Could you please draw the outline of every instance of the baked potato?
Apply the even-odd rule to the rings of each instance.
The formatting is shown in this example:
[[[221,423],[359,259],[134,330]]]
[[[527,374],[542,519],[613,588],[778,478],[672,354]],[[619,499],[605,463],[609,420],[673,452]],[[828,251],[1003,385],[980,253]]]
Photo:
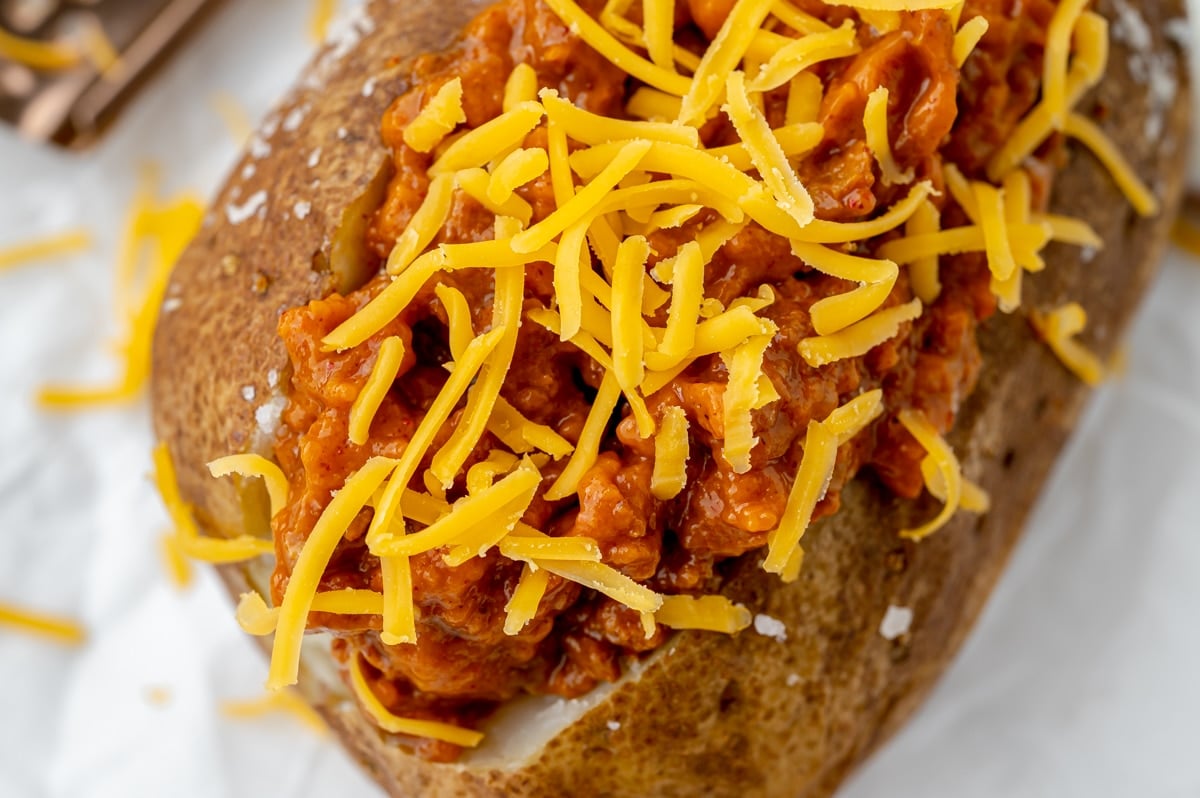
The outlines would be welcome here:
[[[900,498],[877,478],[860,478],[841,486],[839,511],[815,522],[806,536],[803,569],[791,584],[763,571],[761,550],[726,560],[713,573],[722,595],[756,615],[760,634],[677,631],[651,652],[625,661],[620,677],[570,698],[534,694],[508,698],[483,721],[485,743],[448,764],[413,755],[412,741],[382,732],[351,696],[325,634],[306,640],[298,687],[387,791],[396,795],[826,795],[911,713],[955,654],[998,577],[1031,505],[1086,398],[1087,388],[1059,362],[1031,330],[1029,312],[1077,301],[1090,312],[1087,344],[1102,359],[1110,358],[1152,272],[1180,195],[1188,109],[1137,87],[1146,58],[1182,84],[1182,55],[1160,35],[1157,22],[1179,13],[1170,3],[1146,3],[1136,12],[1121,2],[1118,15],[1143,14],[1151,43],[1132,36],[1114,37],[1106,77],[1079,108],[1102,127],[1158,197],[1159,215],[1139,217],[1097,159],[1075,145],[1038,152],[1056,168],[1049,208],[1085,220],[1105,238],[1098,252],[1050,244],[1046,271],[1027,281],[1016,312],[995,315],[978,332],[983,364],[948,437],[965,473],[992,497],[986,514],[960,513],[923,541],[898,537],[936,512],[936,501]],[[431,98],[412,83],[431,68],[408,57],[443,50],[486,3],[462,2],[447,6],[379,0],[323,51],[261,131],[217,198],[203,229],[176,268],[167,295],[176,308],[161,319],[154,348],[153,397],[155,428],[175,464],[180,491],[205,533],[220,538],[272,536],[268,496],[257,480],[213,480],[205,464],[231,452],[274,454],[296,367],[279,332],[281,315],[332,295],[357,291],[383,264],[370,242],[378,237],[378,214],[402,172],[379,136],[380,123],[402,97]],[[220,567],[231,594],[271,593],[275,563],[264,558]],[[720,3],[688,3],[696,28],[712,38],[722,25],[704,16]],[[911,625],[881,633],[884,616],[897,607],[911,612]],[[545,14],[533,0],[510,7]],[[277,532],[276,553],[295,559]]]

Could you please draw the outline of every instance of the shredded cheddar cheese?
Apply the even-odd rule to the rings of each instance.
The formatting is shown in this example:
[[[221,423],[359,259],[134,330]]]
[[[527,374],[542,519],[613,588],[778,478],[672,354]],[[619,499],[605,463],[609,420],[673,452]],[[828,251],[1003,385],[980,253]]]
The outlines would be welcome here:
[[[1111,174],[1114,180],[1136,211],[1143,217],[1153,216],[1159,212],[1159,203],[1153,192],[1142,182],[1135,171],[1116,146],[1094,122],[1077,113],[1070,113],[1063,128],[1067,134],[1081,142],[1089,149]]]
[[[743,606],[732,602],[726,597],[718,595],[709,595],[697,597],[677,595],[664,597],[661,608],[654,614],[654,621],[670,628],[704,630],[733,634],[750,626],[753,619],[751,612]]]
[[[289,485],[283,472],[277,464],[258,454],[242,454],[222,457],[210,462],[208,466],[211,475],[216,479],[234,473],[247,477],[259,477],[263,479],[270,498],[270,512],[273,517],[286,506],[289,493]]]
[[[799,352],[806,362],[815,367],[825,365],[840,359],[862,355],[879,345],[895,337],[899,332],[901,325],[919,317],[922,311],[921,300],[915,299],[907,303],[882,310],[834,334],[807,338],[799,343]]]
[[[454,175],[440,175],[431,181],[425,198],[394,246],[389,256],[386,267],[389,274],[397,275],[408,267],[423,251],[434,238],[449,216],[456,181]]]
[[[521,632],[529,622],[536,616],[537,610],[548,584],[549,572],[526,563],[523,568],[518,584],[505,608],[507,613],[504,626],[504,634],[515,635]]]
[[[395,380],[404,356],[404,343],[399,337],[392,336],[387,338],[381,343],[367,381],[352,405],[349,417],[349,441],[360,447],[367,442],[371,423],[389,389]]]
[[[268,693],[258,698],[243,700],[226,700],[221,703],[221,713],[227,717],[235,719],[252,719],[273,714],[285,714],[295,719],[319,735],[324,735],[329,731],[321,716],[294,689],[283,689]]]
[[[952,52],[955,65],[961,68],[974,50],[979,42],[987,32],[989,25],[985,17],[977,16],[964,23],[955,34]]]
[[[197,199],[186,194],[165,205],[158,205],[152,199],[152,186],[144,184],[129,214],[126,235],[130,266],[118,269],[118,294],[128,296],[135,294],[132,285],[139,250],[145,245],[153,245],[146,271],[143,290],[140,296],[132,300],[126,337],[117,347],[122,356],[121,375],[112,385],[93,388],[48,386],[39,392],[38,401],[44,406],[57,409],[71,409],[101,404],[116,404],[134,401],[141,393],[149,377],[152,338],[167,290],[171,269],[199,228],[203,213],[203,204]]]
[[[689,454],[688,422],[685,411],[681,407],[673,406],[664,411],[660,432],[655,437],[655,456],[650,488],[652,495],[661,500],[668,500],[678,495],[686,485],[687,477],[686,467]]]
[[[742,73],[734,73],[728,78],[727,89],[728,103],[723,107],[739,134],[754,166],[758,170],[779,207],[802,227],[812,221],[814,214],[813,201],[793,170],[782,147],[761,112],[749,103]]]
[[[55,72],[71,69],[79,65],[84,58],[77,46],[62,41],[42,42],[16,36],[5,29],[0,29],[0,57],[36,70]]]
[[[518,104],[535,101],[537,99],[538,83],[537,73],[532,66],[523,62],[515,66],[506,82],[502,107],[505,112],[512,111]]]
[[[959,463],[952,450],[922,413],[911,408],[900,411],[899,421],[926,451],[931,466],[922,466],[923,473],[928,467],[939,472],[940,492],[944,495],[942,509],[934,519],[918,527],[902,530],[900,536],[918,541],[935,532],[946,524],[957,509],[960,502],[962,490],[962,478]]]
[[[837,435],[821,422],[810,421],[804,443],[803,456],[785,507],[782,524],[770,534],[768,541],[768,553],[763,564],[765,570],[772,573],[782,573],[810,522],[815,508],[823,496],[831,478],[837,455],[838,443]]]
[[[311,40],[317,43],[321,43],[326,39],[331,22],[336,12],[337,0],[313,0],[309,18],[308,30]]]
[[[275,634],[269,688],[296,681],[301,638],[315,613],[362,615],[379,624],[382,645],[415,645],[429,609],[415,601],[412,556],[453,568],[487,556],[523,563],[504,610],[505,635],[542,634],[542,600],[566,579],[636,612],[648,641],[667,628],[736,633],[753,623],[751,611],[719,595],[663,596],[614,567],[609,541],[543,534],[544,502],[579,501],[581,517],[598,478],[591,473],[613,431],[629,446],[633,423],[653,461],[648,490],[658,502],[679,498],[700,466],[691,445],[700,440],[736,475],[751,472],[760,423],[794,386],[772,380],[783,339],[773,313],[796,313],[794,298],[769,282],[721,292],[721,269],[763,231],[786,240],[793,255],[840,287],[803,306],[812,330],[796,346],[804,368],[819,369],[891,342],[943,294],[939,258],[969,252],[984,254],[998,307],[1010,313],[1020,304],[1023,276],[1046,268],[1041,251],[1051,240],[1095,248],[1103,241],[1082,221],[1034,211],[1031,154],[1059,129],[1098,155],[1140,212],[1153,212],[1156,200],[1102,134],[1074,108],[1104,70],[1107,24],[1080,0],[1063,0],[1047,32],[1042,97],[987,165],[988,180],[970,180],[950,162],[942,166],[948,199],[934,191],[938,170],[900,169],[889,127],[888,86],[860,85],[862,138],[883,185],[907,188],[854,222],[818,218],[799,160],[827,144],[825,83],[869,42],[904,29],[904,13],[943,9],[954,31],[952,60],[962,68],[989,30],[983,15],[961,22],[962,0],[829,0],[855,10],[836,28],[784,0],[735,0],[703,54],[675,42],[675,0],[608,0],[596,17],[571,0],[544,0],[571,32],[636,82],[620,119],[599,115],[546,87],[532,64],[517,63],[506,79],[499,116],[465,132],[464,84],[455,77],[432,94],[403,133],[405,145],[430,156],[428,190],[391,250],[379,291],[320,341],[327,353],[377,346],[370,374],[350,409],[348,442],[361,447],[406,355],[401,337],[382,337],[432,292],[445,315],[448,375],[395,459],[372,458],[337,491],[298,553],[279,608],[250,593],[238,605],[238,622],[252,634]],[[787,462],[800,462],[783,511],[768,534],[763,569],[793,583],[804,565],[802,539],[833,483],[840,450],[889,410],[879,388],[848,399],[822,419],[812,418]],[[526,393],[504,391],[523,324],[532,322],[586,362],[583,378],[596,391],[585,419],[549,425]],[[943,504],[934,519],[900,534],[918,541],[945,525],[958,509],[985,513],[991,500],[982,488],[963,478],[957,458],[927,417],[903,409],[898,420],[927,452],[919,465],[926,490]],[[356,652],[349,660],[350,685],[363,709],[387,732],[475,746],[483,735],[447,724],[394,716],[372,687],[370,666]],[[331,557],[360,510],[372,508],[364,545],[379,562],[380,591],[317,591]],[[177,492],[165,500],[180,530],[167,541],[179,552],[220,562],[270,551],[269,541],[202,539]],[[1074,340],[1085,320],[1076,305],[1033,317],[1043,336],[1070,367],[1089,380],[1100,368]],[[287,502],[287,480],[269,461],[244,455],[214,462],[213,473],[264,477],[274,514]],[[467,197],[496,219],[492,237],[454,244],[453,208]],[[442,275],[470,268],[491,288],[489,321]],[[721,375],[703,387],[706,405],[688,395],[691,377],[708,368]],[[957,205],[967,217],[963,226],[944,228],[941,208]]]
[[[764,354],[771,341],[772,335],[760,335],[752,337],[728,353],[721,353],[728,372],[728,380],[723,399],[723,415],[724,443],[720,454],[735,473],[746,473],[751,467],[750,454],[758,439],[754,434],[751,412],[759,402],[759,378],[761,374]]]
[[[214,563],[226,563],[239,562],[272,553],[275,549],[271,540],[242,535],[235,538],[224,539],[201,536],[190,506],[183,499],[176,479],[174,465],[167,445],[163,443],[156,447],[152,455],[154,469],[153,478],[158,491],[174,527],[174,550],[168,549],[168,556],[178,554],[202,561]],[[252,469],[255,460],[234,460],[233,463]]]
[[[436,721],[402,718],[392,714],[373,692],[363,673],[358,655],[351,659],[349,667],[352,689],[360,704],[380,728],[391,733],[445,741],[468,748],[476,747],[484,738],[482,733]]]
[[[459,125],[466,121],[466,116],[462,106],[463,90],[461,78],[454,78],[441,87],[403,131],[403,140],[410,147],[419,152],[431,152],[451,132]]]
[[[1105,368],[1099,358],[1076,340],[1076,336],[1085,329],[1087,320],[1086,312],[1078,303],[1070,302],[1046,313],[1035,310],[1030,317],[1031,323],[1064,365],[1083,381],[1092,386],[1098,385],[1105,378]]]
[[[85,251],[92,246],[92,237],[89,231],[80,229],[0,248],[0,272],[38,261],[59,258]]]
[[[914,179],[914,171],[910,169],[901,171],[894,160],[887,124],[887,116],[889,93],[887,87],[879,86],[868,95],[864,113],[864,125],[867,143],[880,167],[882,178],[885,185],[908,184]]]
[[[281,603],[267,686],[273,690],[297,683],[301,642],[310,609],[321,577],[336,546],[353,517],[364,507],[373,493],[396,466],[396,461],[375,456],[349,478],[324,511],[306,540],[295,563]]]
[[[7,627],[31,634],[51,641],[70,646],[78,646],[85,642],[87,635],[82,625],[74,620],[38,611],[34,611],[8,604],[0,603],[0,626]]]

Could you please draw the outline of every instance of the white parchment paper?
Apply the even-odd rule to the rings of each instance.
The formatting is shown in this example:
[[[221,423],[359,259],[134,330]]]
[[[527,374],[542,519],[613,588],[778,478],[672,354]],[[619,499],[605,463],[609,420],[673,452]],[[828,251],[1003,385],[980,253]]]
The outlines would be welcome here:
[[[84,225],[97,237],[92,252],[0,275],[0,601],[16,601],[80,618],[91,630],[87,646],[68,650],[0,630],[0,797],[81,798],[376,795],[375,789],[335,745],[285,716],[233,721],[219,714],[219,701],[261,696],[266,665],[233,621],[232,609],[213,577],[201,568],[191,590],[180,594],[166,579],[157,547],[167,521],[148,479],[150,439],[146,405],[76,414],[47,414],[34,406],[33,395],[46,382],[100,382],[116,374],[106,343],[122,333],[113,314],[113,263],[138,164],[151,159],[163,165],[163,193],[212,193],[239,149],[212,106],[214,94],[229,93],[257,119],[286,88],[313,49],[304,32],[309,2],[259,0],[226,5],[137,100],[98,148],[81,156],[34,146],[0,130],[0,245]],[[1134,326],[1128,374],[1097,392],[1003,581],[962,656],[915,721],[853,779],[844,793],[854,798],[921,794],[927,798],[1023,796],[1200,796],[1200,623],[1200,262],[1178,253],[1169,258]]]

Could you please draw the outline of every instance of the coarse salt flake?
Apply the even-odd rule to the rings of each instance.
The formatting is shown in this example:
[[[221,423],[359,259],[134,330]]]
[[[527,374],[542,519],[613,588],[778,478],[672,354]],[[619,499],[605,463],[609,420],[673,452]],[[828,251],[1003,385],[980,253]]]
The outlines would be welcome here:
[[[293,132],[298,129],[309,111],[309,108],[306,104],[295,108],[290,111],[283,121],[282,125],[282,129],[287,132]]]
[[[913,618],[913,612],[911,608],[894,605],[889,605],[880,624],[879,631],[880,635],[889,641],[894,640],[909,632]]]
[[[268,196],[266,190],[261,190],[251,195],[243,204],[229,203],[225,209],[227,220],[234,225],[239,225],[250,218],[265,206]]]
[[[753,624],[754,628],[757,633],[764,636],[773,638],[779,642],[785,642],[787,639],[787,630],[785,624],[780,620],[764,614],[758,614],[754,617]]]
[[[255,418],[258,429],[264,436],[274,436],[279,426],[281,415],[287,403],[286,397],[276,396],[259,406],[255,411]]]
[[[311,203],[307,201],[297,201],[293,207],[293,213],[298,220],[305,220],[311,211]]]

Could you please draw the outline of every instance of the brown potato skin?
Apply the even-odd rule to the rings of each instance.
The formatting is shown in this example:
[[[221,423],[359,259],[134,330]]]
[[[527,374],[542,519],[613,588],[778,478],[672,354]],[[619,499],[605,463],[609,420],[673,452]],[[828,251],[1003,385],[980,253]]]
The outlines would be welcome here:
[[[986,359],[979,387],[964,407],[951,439],[967,473],[990,491],[994,507],[983,517],[960,512],[947,527],[918,545],[898,538],[895,530],[934,514],[933,503],[897,500],[868,478],[847,487],[842,511],[808,531],[803,576],[790,587],[762,571],[755,556],[731,563],[726,595],[787,624],[785,643],[747,631],[735,637],[684,632],[639,680],[626,682],[520,769],[489,771],[423,762],[377,731],[352,705],[308,687],[306,691],[347,745],[391,795],[823,796],[829,793],[915,709],[959,648],[1009,557],[1026,516],[1088,393],[1036,339],[1027,322],[1028,311],[1075,299],[1090,313],[1086,343],[1105,357],[1111,355],[1158,261],[1181,191],[1188,110],[1183,56],[1160,33],[1163,21],[1183,14],[1176,2],[1142,2],[1139,7],[1154,33],[1156,51],[1169,54],[1181,89],[1166,115],[1162,142],[1143,140],[1147,92],[1130,76],[1128,48],[1114,37],[1107,81],[1085,102],[1113,109],[1103,126],[1160,196],[1165,210],[1155,219],[1138,219],[1094,157],[1073,147],[1055,186],[1053,209],[1087,219],[1106,239],[1106,248],[1085,264],[1075,248],[1051,246],[1048,271],[1027,280],[1021,309],[985,324],[980,338]],[[281,124],[269,138],[271,154],[239,164],[199,236],[177,266],[168,295],[182,299],[180,308],[164,316],[156,334],[152,393],[156,433],[171,449],[183,494],[210,535],[266,530],[260,489],[210,478],[203,464],[220,455],[256,448],[269,455],[269,441],[256,431],[255,409],[272,395],[268,372],[286,386],[287,360],[275,330],[279,312],[332,291],[332,277],[322,270],[341,211],[359,196],[387,158],[376,131],[386,104],[406,87],[389,58],[441,48],[487,2],[376,1],[369,7],[374,29],[346,54],[327,47],[307,81],[286,100],[277,118],[307,107],[299,128]],[[914,609],[911,633],[891,643],[878,634],[879,623],[890,603]],[[223,209],[267,190],[266,214],[232,225]],[[248,568],[231,565],[222,574],[234,595],[248,586]],[[297,201],[311,202],[311,213],[301,221],[292,209]],[[304,165],[316,145],[324,152],[315,169]],[[376,75],[375,93],[363,96],[364,81]],[[256,173],[245,181],[236,176],[253,161]],[[243,399],[244,386],[255,386],[255,402]]]

